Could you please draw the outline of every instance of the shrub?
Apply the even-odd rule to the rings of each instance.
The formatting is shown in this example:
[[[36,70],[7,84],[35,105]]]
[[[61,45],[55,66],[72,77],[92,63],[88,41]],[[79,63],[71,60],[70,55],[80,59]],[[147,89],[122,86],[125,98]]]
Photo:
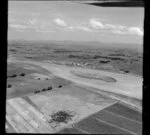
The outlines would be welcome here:
[[[17,77],[17,75],[15,74],[11,76],[9,77]]]
[[[51,86],[46,89],[48,90],[52,90],[52,87]]]
[[[125,73],[129,73],[129,71],[124,71]]]
[[[9,84],[8,84],[7,88],[11,88],[13,86]]]
[[[100,63],[105,64],[111,62],[109,61],[105,61],[101,60]]]
[[[57,112],[52,114],[51,117],[51,122],[55,122],[60,123],[60,122],[67,123],[69,119],[70,120],[71,119],[73,115],[72,115],[65,111],[59,111]]]
[[[46,91],[45,87],[42,91]]]
[[[25,76],[25,73],[21,73],[20,76]]]
[[[61,85],[57,86],[60,88],[63,86]]]

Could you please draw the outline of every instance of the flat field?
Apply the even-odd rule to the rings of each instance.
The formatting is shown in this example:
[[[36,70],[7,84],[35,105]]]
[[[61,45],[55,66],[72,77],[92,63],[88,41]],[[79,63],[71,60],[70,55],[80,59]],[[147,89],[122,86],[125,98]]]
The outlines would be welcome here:
[[[76,133],[74,132],[79,133],[77,132],[88,134],[100,134],[98,133],[105,134],[136,134],[141,135],[142,133],[142,125],[141,121],[137,121],[137,119],[141,119],[141,113],[138,113],[140,112],[134,110],[135,111],[135,115],[134,118],[129,117],[134,114],[131,113],[134,111],[132,109],[119,103],[117,103],[115,104],[97,112],[94,114],[89,116],[89,117],[84,119],[77,123],[73,125],[73,127],[69,129],[66,128],[59,132],[60,133],[72,133],[70,132]],[[107,110],[114,108],[114,106],[118,106],[118,111],[117,111],[113,113],[110,111]],[[123,109],[123,108],[127,110],[125,111],[124,109],[124,113],[129,114],[125,116],[124,114],[118,114],[119,110]],[[130,110],[130,112],[127,111]]]
[[[85,46],[79,47],[73,47],[47,44],[43,44],[21,43],[22,42],[16,43],[12,42],[8,47],[7,86],[6,117],[6,132],[13,133],[15,132],[20,133],[57,133],[66,134],[70,133],[101,134],[141,134],[142,128],[142,120],[141,116],[142,104],[142,53],[138,50],[132,50],[120,48],[86,48]],[[70,118],[63,121],[57,121],[53,119],[53,115],[60,112],[65,112]],[[63,120],[64,116],[61,116],[59,120]]]

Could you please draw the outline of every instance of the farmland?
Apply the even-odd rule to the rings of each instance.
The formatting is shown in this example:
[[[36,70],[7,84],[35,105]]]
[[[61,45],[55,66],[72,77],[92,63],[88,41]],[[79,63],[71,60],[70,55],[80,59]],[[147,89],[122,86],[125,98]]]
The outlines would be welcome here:
[[[42,44],[44,45],[22,42],[17,43],[13,42],[8,45],[7,87],[6,116],[6,132],[29,133],[59,133],[63,134],[74,133],[97,134],[95,133],[104,134],[116,133],[121,134],[141,134],[142,130],[142,66],[142,54],[139,50],[129,50],[125,48],[114,48],[114,49],[102,47],[102,48],[90,48],[83,46],[73,48],[57,45]]]
[[[12,41],[8,47],[8,55],[18,56],[21,57],[31,60],[39,61],[44,60],[48,60],[53,61],[60,64],[64,64],[70,66],[76,66],[90,68],[100,70],[105,70],[115,72],[128,73],[142,76],[142,62],[143,54],[140,48],[124,48],[119,45],[116,47],[111,47],[106,45],[106,48],[104,45],[100,46],[99,45],[91,46],[88,42],[88,45],[82,45],[84,43],[80,43],[81,45],[77,45],[75,46],[66,44],[66,42],[65,41],[63,46],[63,41],[61,44],[56,42],[52,43],[47,42],[43,43],[39,42],[25,42],[25,41],[21,43],[16,41]],[[76,42],[73,44],[77,44]]]

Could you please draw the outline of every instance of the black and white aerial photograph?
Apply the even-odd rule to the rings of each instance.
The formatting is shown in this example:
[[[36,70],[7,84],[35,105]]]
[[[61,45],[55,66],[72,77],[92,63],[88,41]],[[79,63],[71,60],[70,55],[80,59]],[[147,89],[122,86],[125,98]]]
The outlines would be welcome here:
[[[6,102],[6,110],[5,133],[26,133],[71,134],[97,134],[142,135],[143,125],[142,117],[143,83],[143,47],[144,25],[144,2],[141,0],[122,1],[106,0],[93,0],[83,1],[75,0],[49,1],[9,0],[8,3],[7,54],[7,69]]]

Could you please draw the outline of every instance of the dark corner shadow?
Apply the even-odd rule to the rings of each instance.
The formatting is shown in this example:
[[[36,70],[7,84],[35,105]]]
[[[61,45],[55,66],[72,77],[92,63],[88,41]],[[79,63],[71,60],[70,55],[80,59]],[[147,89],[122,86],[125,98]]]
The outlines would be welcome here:
[[[121,1],[117,2],[119,1],[114,2],[116,1],[112,2],[100,2],[102,1],[98,2],[94,2],[94,1],[90,3],[86,3],[88,4],[96,6],[111,7],[144,7],[145,3],[144,5],[144,0],[137,0],[139,1],[135,0],[137,1],[133,0],[135,1],[131,0],[133,1],[127,1],[119,2]]]

